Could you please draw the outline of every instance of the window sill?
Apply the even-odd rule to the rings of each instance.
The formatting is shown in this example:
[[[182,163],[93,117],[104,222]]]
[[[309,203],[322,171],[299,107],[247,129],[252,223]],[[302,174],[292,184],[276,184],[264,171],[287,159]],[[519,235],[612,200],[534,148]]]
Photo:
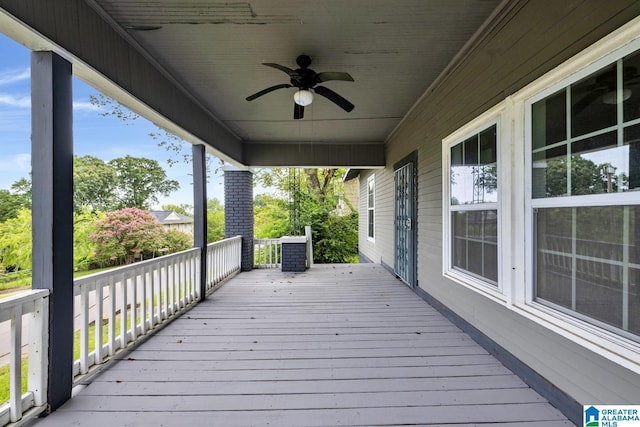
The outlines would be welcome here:
[[[506,296],[502,293],[498,287],[486,283],[472,276],[467,275],[457,270],[448,270],[444,272],[444,277],[475,292],[479,293],[503,305],[507,302]]]
[[[539,303],[533,302],[526,304],[509,305],[510,309],[573,342],[620,365],[640,375],[640,344],[616,334],[555,310]]]

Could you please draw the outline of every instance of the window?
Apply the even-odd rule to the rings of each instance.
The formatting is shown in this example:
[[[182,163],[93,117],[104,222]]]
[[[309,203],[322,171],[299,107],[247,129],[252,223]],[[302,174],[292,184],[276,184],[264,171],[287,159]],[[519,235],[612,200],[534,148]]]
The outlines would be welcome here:
[[[635,52],[614,61],[578,81],[572,82],[560,90],[531,103],[531,202],[534,245],[534,300],[594,324],[617,331],[638,340],[640,336],[640,76],[640,53]]]
[[[371,175],[367,180],[367,230],[367,234],[368,240],[375,240],[375,175]]]
[[[498,175],[497,152],[497,123],[469,136],[449,145],[448,221],[449,231],[449,264],[446,269],[478,280],[482,283],[497,287],[498,281]]]

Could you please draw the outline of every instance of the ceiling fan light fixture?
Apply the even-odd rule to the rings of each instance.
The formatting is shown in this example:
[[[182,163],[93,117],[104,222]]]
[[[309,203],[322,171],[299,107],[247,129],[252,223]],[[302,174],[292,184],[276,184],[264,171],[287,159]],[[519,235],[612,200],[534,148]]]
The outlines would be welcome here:
[[[310,105],[313,101],[313,94],[312,92],[308,90],[302,89],[303,90],[298,90],[294,95],[294,101],[296,104],[304,107]]]
[[[612,90],[602,95],[602,103],[612,105],[617,104],[618,97],[617,99],[617,92],[616,90]],[[622,100],[623,102],[627,100],[631,97],[632,91],[629,89],[623,89],[622,94]]]

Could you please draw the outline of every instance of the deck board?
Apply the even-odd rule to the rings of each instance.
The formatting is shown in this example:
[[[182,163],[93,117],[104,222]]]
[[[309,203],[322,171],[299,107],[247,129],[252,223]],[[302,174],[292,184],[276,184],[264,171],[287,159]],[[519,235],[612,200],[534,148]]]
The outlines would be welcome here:
[[[317,266],[303,274],[282,273],[276,270],[257,270],[237,275],[214,294],[146,341],[98,376],[58,411],[34,423],[39,427],[79,425],[106,426],[183,426],[187,425],[264,426],[489,425],[534,427],[572,425],[565,417],[489,354],[380,266],[366,265]]]

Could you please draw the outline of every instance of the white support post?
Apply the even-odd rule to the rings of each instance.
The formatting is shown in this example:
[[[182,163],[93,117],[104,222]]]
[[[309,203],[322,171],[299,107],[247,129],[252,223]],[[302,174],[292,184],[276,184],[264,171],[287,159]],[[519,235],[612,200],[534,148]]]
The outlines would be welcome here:
[[[29,348],[28,359],[29,363],[28,384],[28,389],[33,391],[34,395],[34,402],[35,406],[43,406],[47,401],[47,381],[49,365],[47,357],[48,341],[49,297],[37,299],[29,320]]]
[[[305,235],[307,239],[307,267],[309,268],[313,266],[313,250],[312,233],[311,226],[305,226]]]

